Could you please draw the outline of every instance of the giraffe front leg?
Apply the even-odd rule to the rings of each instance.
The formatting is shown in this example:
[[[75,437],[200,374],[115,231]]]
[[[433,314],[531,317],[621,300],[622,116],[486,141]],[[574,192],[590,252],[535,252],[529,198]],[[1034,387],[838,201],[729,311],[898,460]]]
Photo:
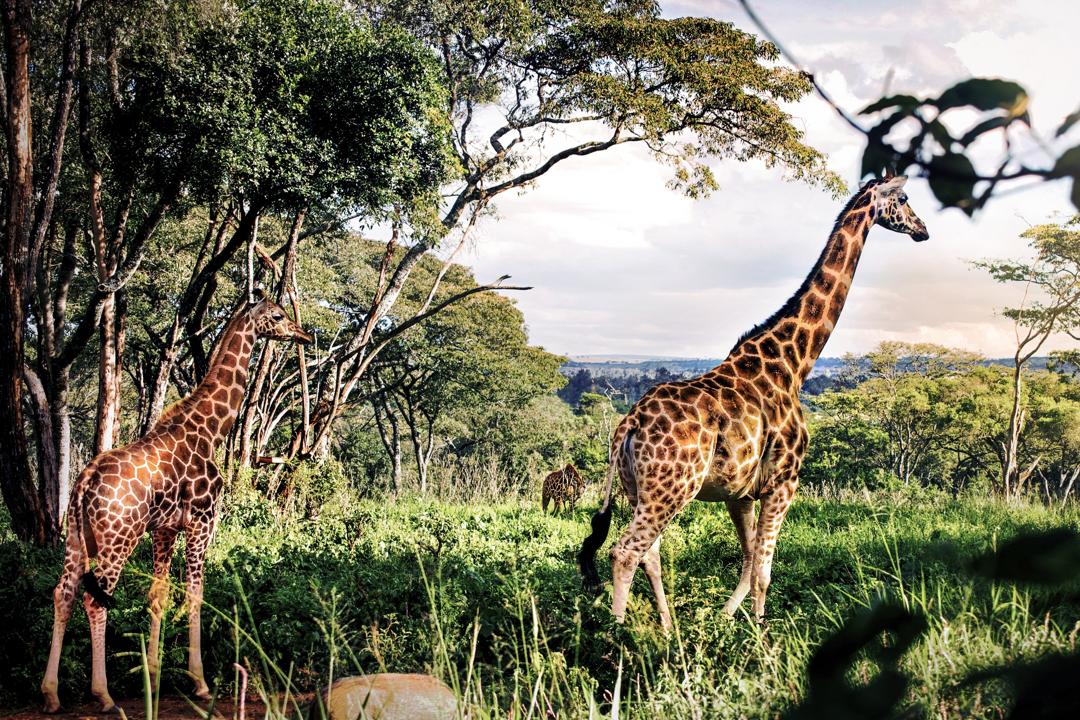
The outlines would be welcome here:
[[[754,552],[754,565],[751,582],[751,593],[755,618],[760,622],[764,620],[766,595],[771,579],[771,567],[779,531],[798,486],[798,479],[796,477],[778,484],[772,492],[762,498],[761,512],[758,518]]]
[[[149,592],[149,603],[151,620],[147,659],[151,685],[155,690],[159,682],[160,666],[160,656],[159,647],[161,620],[168,603],[169,589],[169,570],[172,558],[174,545],[178,530],[163,528],[153,532],[153,553],[154,557],[153,576]]]
[[[730,597],[723,607],[723,612],[729,616],[733,616],[751,588],[751,579],[755,555],[754,550],[755,544],[754,521],[754,500],[750,498],[742,498],[735,500],[730,500],[726,502],[727,509],[735,527],[742,551],[742,563],[740,577],[738,582]]]
[[[98,563],[93,573],[98,585],[105,595],[111,597],[117,584],[123,567],[144,531],[144,526],[126,520],[113,525],[114,532],[107,543],[98,542]],[[88,591],[84,592],[83,603],[87,613],[91,632],[92,664],[91,692],[99,703],[101,712],[116,712],[116,706],[109,693],[106,673],[105,654],[105,644],[107,617],[107,608]]]
[[[194,521],[185,529],[186,541],[186,568],[187,572],[186,589],[186,598],[188,606],[189,635],[188,671],[193,681],[195,696],[205,701],[210,700],[211,696],[204,675],[201,651],[201,609],[203,598],[203,575],[206,549],[213,531],[213,515],[209,517]]]

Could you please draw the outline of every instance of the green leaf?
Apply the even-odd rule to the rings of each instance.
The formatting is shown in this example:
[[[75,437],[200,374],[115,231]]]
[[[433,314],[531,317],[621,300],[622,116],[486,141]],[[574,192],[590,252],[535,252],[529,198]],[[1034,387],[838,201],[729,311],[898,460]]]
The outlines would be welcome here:
[[[892,163],[894,154],[889,147],[877,142],[869,142],[864,152],[861,166],[860,179],[869,175],[876,177],[881,170]]]
[[[863,155],[860,178],[872,173],[876,177],[883,167],[893,164],[897,155],[896,150],[883,141],[884,136],[900,121],[910,116],[908,112],[898,111],[887,117],[867,132],[868,142]]]
[[[1080,119],[1080,108],[1066,117],[1062,124],[1055,133],[1055,137],[1060,137],[1069,131]]]
[[[901,94],[882,98],[869,105],[858,113],[862,115],[871,114],[889,108],[898,108],[904,112],[909,113],[915,108],[923,104],[922,101],[910,95]]]
[[[1014,116],[1024,112],[1028,97],[1025,89],[1017,83],[1007,80],[983,78],[972,78],[956,84],[944,92],[934,103],[941,110],[970,105],[981,110],[1007,109]]]
[[[935,157],[929,164],[929,185],[936,198],[946,207],[959,207],[970,215],[973,210],[973,194],[975,182],[975,170],[969,159],[965,155],[954,153]]]
[[[979,123],[972,128],[960,138],[959,143],[965,147],[975,141],[978,137],[987,132],[1002,127],[1007,127],[1010,121],[1008,117],[1000,116],[990,118]]]
[[[1065,151],[1057,160],[1051,172],[1051,177],[1056,178],[1069,177],[1080,178],[1080,144]]]
[[[954,140],[943,123],[936,119],[927,124],[928,129],[936,141],[948,152],[953,144]]]

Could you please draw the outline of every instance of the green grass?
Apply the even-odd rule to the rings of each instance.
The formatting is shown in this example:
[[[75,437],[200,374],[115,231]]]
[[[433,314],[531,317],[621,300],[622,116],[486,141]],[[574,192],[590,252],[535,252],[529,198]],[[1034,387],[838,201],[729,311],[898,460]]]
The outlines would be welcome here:
[[[533,502],[447,503],[416,498],[393,501],[359,501],[342,494],[314,519],[276,517],[254,498],[231,498],[209,555],[203,649],[210,682],[231,686],[237,657],[254,672],[256,687],[269,698],[314,688],[336,676],[378,671],[431,672],[450,683],[481,717],[607,717],[616,682],[621,687],[620,717],[776,717],[803,696],[803,670],[814,648],[852,613],[885,596],[926,615],[930,628],[899,665],[913,679],[908,698],[934,717],[998,717],[1009,691],[1002,685],[964,686],[961,680],[973,670],[1040,657],[1050,651],[1073,651],[1080,628],[1080,602],[1063,591],[1021,589],[973,577],[967,560],[1022,530],[1080,525],[1080,513],[979,500],[894,495],[826,499],[804,495],[794,504],[780,536],[764,631],[744,617],[728,621],[719,611],[737,578],[741,552],[723,505],[693,503],[665,534],[662,557],[677,628],[670,640],[660,634],[650,590],[641,572],[636,579],[626,626],[614,626],[609,615],[610,595],[583,596],[573,557],[588,526],[589,502],[573,516],[544,516]],[[30,550],[9,541],[0,544],[0,571],[12,580],[0,588],[0,646],[21,648],[0,660],[4,705],[35,700],[52,627],[49,593],[59,568],[58,552]],[[110,679],[115,696],[140,693],[137,633],[146,632],[149,547],[144,542],[126,572],[110,615]],[[89,650],[85,618],[78,609],[71,624],[61,672],[61,699],[79,699],[88,689]],[[165,624],[164,686],[184,689],[186,629],[178,579],[175,604]],[[856,683],[873,678],[877,665],[863,658],[851,672]],[[624,502],[616,516],[611,542],[628,521]],[[602,575],[611,573],[601,552]]]

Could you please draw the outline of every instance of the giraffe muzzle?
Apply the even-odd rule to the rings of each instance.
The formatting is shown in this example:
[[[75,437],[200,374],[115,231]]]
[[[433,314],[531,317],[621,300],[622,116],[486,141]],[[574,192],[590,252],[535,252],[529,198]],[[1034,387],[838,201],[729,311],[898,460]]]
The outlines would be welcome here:
[[[303,328],[296,326],[293,333],[292,339],[299,344],[306,346],[311,345],[314,341],[314,335],[304,330]]]

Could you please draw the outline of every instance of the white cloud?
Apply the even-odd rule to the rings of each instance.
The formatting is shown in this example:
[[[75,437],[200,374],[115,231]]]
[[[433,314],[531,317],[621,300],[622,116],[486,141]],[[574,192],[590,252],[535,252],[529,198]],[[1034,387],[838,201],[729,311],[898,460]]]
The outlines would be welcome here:
[[[796,288],[817,257],[841,203],[806,185],[782,182],[782,173],[755,164],[719,163],[714,166],[722,189],[708,200],[691,202],[664,187],[670,171],[642,149],[625,147],[562,163],[524,194],[499,198],[499,218],[483,222],[469,258],[481,280],[507,273],[537,289],[516,295],[530,327],[532,340],[557,352],[572,354],[645,354],[661,356],[723,356],[740,334],[772,312]],[[1013,77],[1030,89],[1034,122],[1044,133],[1080,100],[1070,76],[1080,63],[1080,47],[1073,38],[1080,6],[1062,0],[1027,3],[974,0],[854,3],[838,0],[810,4],[787,1],[755,5],[765,21],[814,71],[836,100],[854,112],[876,97],[891,69],[890,92],[934,93],[971,74]],[[825,353],[867,350],[883,340],[930,341],[976,349],[994,357],[1009,353],[1012,326],[994,312],[1017,300],[1019,290],[998,285],[968,263],[972,258],[1021,256],[1027,246],[1017,236],[1028,226],[1070,209],[1064,184],[1048,184],[995,200],[974,222],[956,211],[941,211],[922,180],[912,179],[908,194],[931,230],[931,240],[921,245],[878,228],[872,232],[847,307]],[[831,166],[854,182],[864,144],[819,98],[809,97],[789,108],[811,144],[829,153]],[[729,0],[686,0],[664,3],[667,15],[710,14],[751,29],[737,2]]]

